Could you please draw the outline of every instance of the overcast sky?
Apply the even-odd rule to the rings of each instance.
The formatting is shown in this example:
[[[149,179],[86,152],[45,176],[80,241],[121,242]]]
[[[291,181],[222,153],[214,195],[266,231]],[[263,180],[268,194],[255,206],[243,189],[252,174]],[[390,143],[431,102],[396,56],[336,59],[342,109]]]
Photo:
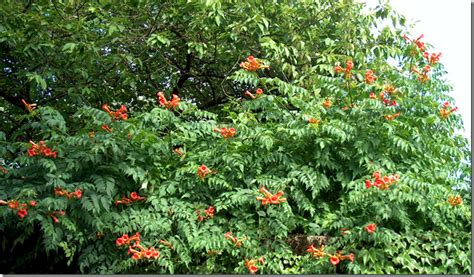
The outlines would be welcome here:
[[[470,79],[471,43],[470,0],[390,0],[389,2],[393,9],[406,17],[409,22],[417,22],[411,33],[411,37],[418,37],[419,34],[424,34],[422,41],[430,43],[434,48],[428,52],[441,52],[442,56],[440,62],[444,64],[445,68],[448,73],[447,78],[453,86],[453,91],[449,93],[455,100],[455,105],[459,107],[459,112],[463,118],[465,131],[461,133],[471,140],[471,96]],[[373,7],[377,6],[379,0],[358,0],[366,3],[368,7]]]

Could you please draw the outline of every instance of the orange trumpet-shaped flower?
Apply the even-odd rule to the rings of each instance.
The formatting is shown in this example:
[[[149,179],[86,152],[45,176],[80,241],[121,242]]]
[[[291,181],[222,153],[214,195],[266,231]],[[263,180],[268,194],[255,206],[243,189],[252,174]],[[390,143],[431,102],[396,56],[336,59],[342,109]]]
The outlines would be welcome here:
[[[247,90],[244,94],[244,96],[247,96],[253,99],[257,98],[252,94],[252,93]]]
[[[330,262],[333,266],[337,266],[338,265],[340,261],[339,257],[335,256],[330,256],[329,260]]]
[[[255,95],[249,91],[247,90],[245,91],[244,96],[246,96],[252,99],[254,99],[263,94],[263,90],[261,88],[257,88],[259,89],[256,89],[255,94],[257,95]]]
[[[65,214],[65,212],[61,210],[57,211],[54,211],[49,214],[49,215],[53,220],[54,223],[59,223],[59,220],[57,216],[55,215],[59,215],[58,214],[62,216],[66,215]]]
[[[200,166],[199,165],[197,172],[198,177],[202,180],[206,177],[206,175],[213,173],[214,174],[218,172],[215,170],[211,170],[206,166],[204,164]]]
[[[259,190],[259,192],[264,193],[267,198],[272,196],[272,195],[265,187],[261,187]]]
[[[37,104],[28,104],[23,98],[21,101],[30,113],[31,112],[37,107]]]
[[[400,112],[390,115],[384,115],[384,118],[388,120],[392,120],[397,117],[400,116]]]
[[[206,218],[207,217],[211,218],[214,217],[215,208],[211,206],[209,206],[208,209],[204,210],[206,214]]]
[[[184,155],[184,153],[179,149],[181,148],[176,148],[172,151],[175,152],[179,157],[180,155],[180,157]]]
[[[369,224],[365,227],[363,228],[370,234],[371,234],[375,232],[377,228],[376,224],[372,223],[373,224]]]
[[[340,73],[344,72],[344,68],[338,65],[334,67],[334,70],[336,73]]]
[[[225,233],[224,237],[228,240],[233,243],[235,247],[239,247],[243,244],[241,243],[247,239],[248,238],[244,237],[239,240],[238,238],[233,236],[231,232],[226,232],[228,233]]]
[[[113,131],[108,125],[104,124],[101,128],[106,131],[108,132],[112,132]]]
[[[275,204],[279,204],[286,201],[286,198],[281,198],[281,197],[284,193],[281,191],[280,191],[275,194],[274,195],[269,192],[265,187],[261,187],[258,191],[265,194],[265,197],[259,197],[255,198],[259,201],[262,201],[262,205]]]
[[[323,106],[326,108],[330,108],[332,106],[332,102],[328,99],[327,99],[323,102]]]
[[[165,240],[159,240],[159,243],[164,245],[170,249],[173,249],[173,245],[169,242]]]
[[[347,72],[351,71],[352,67],[353,69],[354,64],[352,60],[347,60],[346,63],[346,70]]]

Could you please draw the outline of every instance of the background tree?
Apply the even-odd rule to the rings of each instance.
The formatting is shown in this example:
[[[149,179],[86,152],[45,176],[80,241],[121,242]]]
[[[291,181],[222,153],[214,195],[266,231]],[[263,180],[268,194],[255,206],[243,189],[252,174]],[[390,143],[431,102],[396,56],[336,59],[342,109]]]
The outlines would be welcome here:
[[[156,273],[249,273],[389,273],[470,273],[470,153],[467,140],[453,132],[463,124],[453,109],[439,56],[420,38],[408,36],[404,18],[383,4],[365,15],[361,5],[351,1],[153,1],[122,1],[120,8],[110,1],[7,1],[0,7],[1,19],[0,30],[2,131],[0,199],[2,250],[1,267],[13,272]],[[136,232],[140,232],[140,246],[157,249],[161,258],[131,259],[125,246]],[[182,98],[177,107],[161,105],[155,94],[161,90],[168,101],[173,94]],[[264,187],[273,195],[281,191],[286,201],[265,205]],[[241,68],[250,55],[256,57],[257,71]],[[296,250],[291,238],[299,238],[303,251]],[[317,237],[325,243],[324,255],[319,251]],[[390,20],[391,25],[375,32],[384,20]],[[141,250],[135,245],[130,254]]]

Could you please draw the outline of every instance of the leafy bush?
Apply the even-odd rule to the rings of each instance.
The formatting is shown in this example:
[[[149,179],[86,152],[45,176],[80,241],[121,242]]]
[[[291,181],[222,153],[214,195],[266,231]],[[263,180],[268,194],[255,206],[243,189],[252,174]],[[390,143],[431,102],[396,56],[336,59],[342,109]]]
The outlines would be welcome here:
[[[132,105],[120,109],[121,102],[101,108],[97,105],[75,106],[73,112],[62,106],[38,106],[17,117],[23,119],[21,127],[10,134],[1,133],[3,163],[0,186],[3,250],[12,249],[36,236],[38,243],[31,255],[14,261],[3,253],[2,268],[21,273],[24,264],[35,260],[37,256],[59,253],[65,270],[84,273],[263,273],[270,274],[307,273],[396,274],[471,273],[471,237],[470,182],[470,151],[466,140],[453,132],[461,126],[461,118],[443,102],[453,100],[445,94],[449,87],[443,83],[443,64],[424,58],[421,40],[404,39],[399,29],[384,29],[379,36],[371,37],[369,27],[378,18],[386,18],[390,11],[380,7],[375,16],[360,18],[361,6],[342,1],[334,5],[351,13],[362,35],[348,34],[343,20],[332,35],[326,18],[322,23],[327,37],[318,48],[310,49],[303,44],[305,40],[311,41],[311,32],[303,39],[294,37],[302,45],[294,46],[290,38],[275,40],[269,35],[260,39],[258,52],[266,53],[265,59],[249,60],[239,68],[222,59],[222,67],[235,69],[225,80],[241,92],[239,97],[229,97],[213,112],[197,106],[195,97],[183,97],[177,105],[156,104],[148,109]],[[318,255],[319,245],[315,244],[311,253],[298,254],[287,239],[296,234],[324,237],[324,254]],[[201,7],[213,7],[215,20],[233,20],[221,14],[220,1],[205,1]],[[277,5],[276,9],[288,8],[289,15],[309,4]],[[262,32],[268,29],[269,19],[262,18]],[[169,41],[157,34],[153,38],[166,45]],[[325,1],[314,1],[322,12]],[[398,67],[388,62],[390,58],[400,62]],[[19,139],[30,133],[31,142]],[[197,43],[194,51],[203,51]],[[395,22],[401,19],[391,13]]]

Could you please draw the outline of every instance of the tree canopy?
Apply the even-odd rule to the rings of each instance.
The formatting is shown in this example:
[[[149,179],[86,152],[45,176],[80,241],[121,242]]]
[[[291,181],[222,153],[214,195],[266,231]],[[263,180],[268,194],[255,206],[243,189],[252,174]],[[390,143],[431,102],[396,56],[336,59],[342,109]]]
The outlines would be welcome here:
[[[342,273],[361,274],[414,274],[471,273],[471,153],[467,140],[455,132],[463,126],[453,101],[440,54],[418,34],[411,34],[405,19],[384,2],[372,10],[364,10],[363,4],[350,0],[260,1],[183,0],[169,1],[128,0],[124,1],[27,1],[5,1],[0,7],[0,115],[0,235],[3,239],[0,266],[7,273],[225,273],[308,274]]]

